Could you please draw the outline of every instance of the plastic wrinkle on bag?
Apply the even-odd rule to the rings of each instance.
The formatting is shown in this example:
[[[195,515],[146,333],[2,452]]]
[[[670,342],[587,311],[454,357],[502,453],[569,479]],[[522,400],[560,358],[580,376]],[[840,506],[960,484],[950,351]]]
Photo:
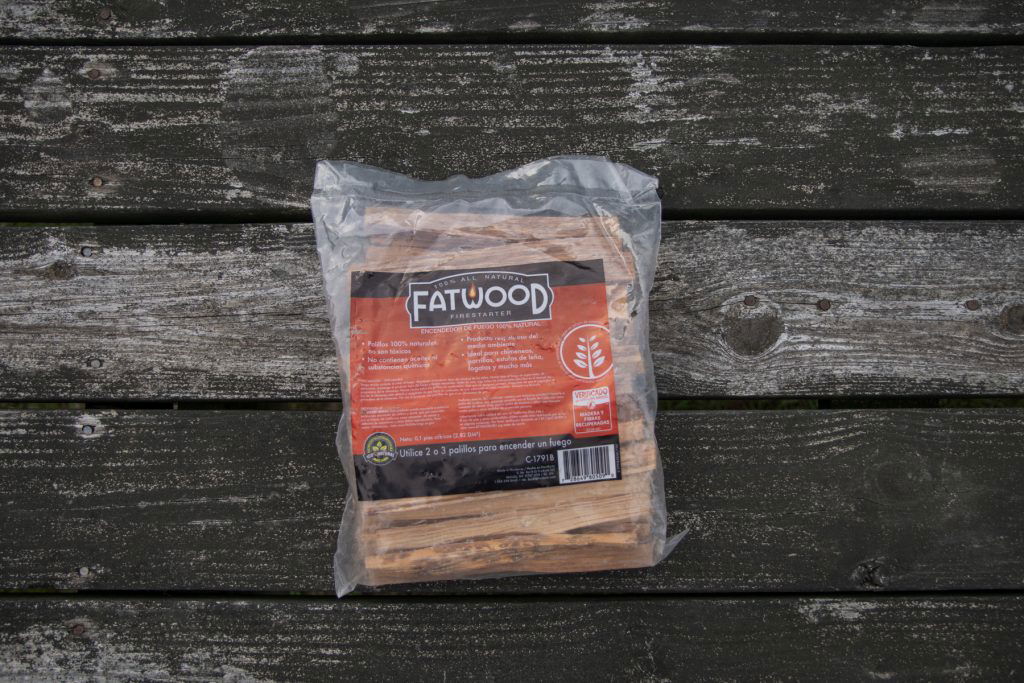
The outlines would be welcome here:
[[[661,464],[653,430],[657,398],[648,343],[648,302],[660,238],[660,206],[656,179],[630,167],[594,157],[554,157],[486,177],[423,181],[357,163],[324,161],[317,165],[312,207],[333,335],[337,348],[344,404],[336,444],[349,485],[334,562],[336,591],[339,597],[362,585],[649,567],[663,559],[678,539],[666,540],[666,515]]]

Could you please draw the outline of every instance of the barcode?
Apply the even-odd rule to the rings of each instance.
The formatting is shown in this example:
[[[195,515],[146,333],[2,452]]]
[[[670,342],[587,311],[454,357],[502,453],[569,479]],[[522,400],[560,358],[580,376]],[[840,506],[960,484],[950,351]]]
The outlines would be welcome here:
[[[608,444],[599,446],[561,450],[557,451],[559,484],[583,482],[616,478],[615,444]]]

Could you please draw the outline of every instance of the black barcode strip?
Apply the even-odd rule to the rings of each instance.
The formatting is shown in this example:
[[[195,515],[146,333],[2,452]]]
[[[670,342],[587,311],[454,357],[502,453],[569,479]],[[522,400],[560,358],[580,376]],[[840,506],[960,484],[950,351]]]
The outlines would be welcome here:
[[[600,446],[561,450],[557,451],[559,483],[572,483],[616,478],[615,449],[614,443]]]

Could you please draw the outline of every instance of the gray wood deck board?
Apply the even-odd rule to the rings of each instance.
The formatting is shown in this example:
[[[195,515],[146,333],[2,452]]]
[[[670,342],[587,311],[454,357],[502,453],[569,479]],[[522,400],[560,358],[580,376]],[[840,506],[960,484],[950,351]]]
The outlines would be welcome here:
[[[102,4],[85,4],[71,0],[38,0],[10,3],[0,10],[0,37],[27,40],[176,40],[229,38],[251,40],[342,37],[355,40],[450,39],[470,37],[509,41],[559,36],[595,39],[687,39],[728,35],[757,39],[774,36],[841,40],[866,37],[1013,37],[1024,33],[1024,15],[1019,4],[1008,0],[925,2],[897,2],[878,0],[850,3],[833,0],[777,0],[758,4],[668,0],[640,3],[566,1],[554,3],[532,0],[512,5],[455,0],[406,3],[355,0],[327,3],[305,0],[283,3],[216,0],[197,5],[183,0],[116,2],[109,15],[101,14]]]
[[[657,434],[663,455],[671,533],[691,530],[676,552],[655,569],[401,586],[379,591],[406,594],[634,593],[1019,589],[1024,579],[1024,451],[1024,410],[667,412],[659,417]],[[332,444],[337,416],[327,411],[166,411],[0,412],[0,567],[0,590],[182,590],[333,594],[330,563],[343,505],[343,475]]]
[[[0,55],[0,144],[8,158],[0,182],[0,218],[127,221],[201,220],[202,215],[234,220],[305,219],[316,158],[347,158],[429,178],[490,173],[555,153],[605,154],[661,177],[666,210],[689,213],[798,211],[1019,212],[1024,206],[1024,156],[1020,155],[1024,93],[1024,48],[1011,46],[968,48],[784,45],[724,46],[310,46],[242,47],[11,47]]]
[[[667,223],[652,299],[652,341],[659,391],[664,396],[1014,395],[1024,393],[1024,233],[1021,222],[725,221]],[[0,228],[0,343],[7,349],[0,361],[0,396],[7,400],[339,399],[340,393],[312,231],[308,224]]]
[[[526,600],[442,600],[420,601],[345,600],[0,598],[0,676],[48,680],[74,677],[161,680],[296,680],[355,679],[522,680],[528,678],[587,680],[742,680],[765,677],[787,680],[865,680],[909,677],[930,680],[1011,680],[1024,664],[1018,636],[1024,627],[1024,605],[1020,596],[969,595],[920,597],[715,599],[709,598]]]

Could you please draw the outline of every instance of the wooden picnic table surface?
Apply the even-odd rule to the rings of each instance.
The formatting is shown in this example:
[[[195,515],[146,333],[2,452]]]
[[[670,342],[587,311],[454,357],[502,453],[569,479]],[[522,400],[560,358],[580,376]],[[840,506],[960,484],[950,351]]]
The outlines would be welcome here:
[[[317,2],[0,0],[0,679],[192,680],[433,679],[1013,679],[1024,669],[1024,270],[1024,4],[997,0],[694,2]],[[665,222],[651,309],[651,344],[663,408],[656,428],[665,468],[670,532],[689,531],[676,553],[652,569],[388,586],[334,599],[330,564],[346,489],[333,444],[340,391],[308,205],[316,159],[353,159],[426,178],[487,174],[554,154],[603,154],[661,178]]]

